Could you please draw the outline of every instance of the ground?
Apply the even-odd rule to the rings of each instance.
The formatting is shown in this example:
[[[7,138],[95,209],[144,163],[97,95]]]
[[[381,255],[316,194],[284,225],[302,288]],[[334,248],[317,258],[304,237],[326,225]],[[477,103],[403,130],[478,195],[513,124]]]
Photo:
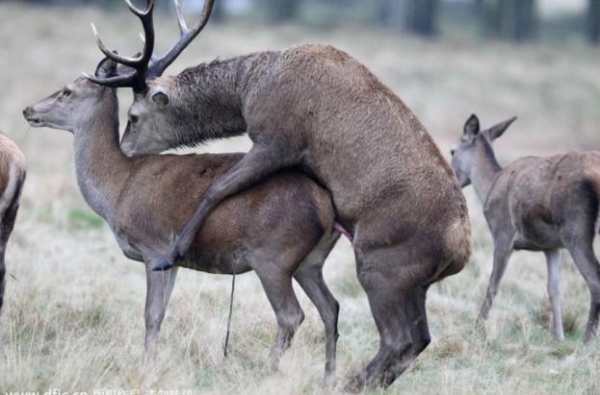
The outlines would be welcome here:
[[[107,226],[85,206],[75,183],[70,133],[47,129],[29,129],[20,111],[81,75],[81,71],[92,72],[100,57],[88,24],[94,21],[107,45],[132,54],[140,46],[138,22],[124,8],[114,15],[87,8],[26,8],[14,2],[0,4],[0,62],[2,94],[0,98],[0,128],[21,146],[29,161],[28,176],[18,220],[7,252],[8,273],[5,305],[0,321],[0,391],[47,391],[56,387],[63,392],[127,389],[138,387],[143,345],[143,305],[145,285],[143,266],[124,258]],[[516,115],[520,118],[495,145],[502,164],[524,155],[545,155],[575,149],[600,148],[600,91],[600,52],[578,44],[572,46],[543,44],[519,46],[459,37],[431,42],[357,28],[313,31],[293,26],[271,27],[245,21],[219,26],[210,25],[170,69],[171,74],[198,62],[264,49],[275,49],[306,42],[321,42],[336,45],[363,62],[404,100],[423,122],[446,156],[471,112],[479,115],[484,127]],[[484,332],[476,330],[474,324],[491,269],[492,241],[472,189],[465,189],[473,224],[474,253],[464,271],[431,288],[427,304],[433,342],[387,392],[391,394],[548,393],[591,394],[600,392],[600,340],[586,347],[581,342],[589,306],[589,292],[568,255],[561,280],[563,312],[567,339],[558,344],[549,333],[550,308],[546,293],[546,267],[542,253],[514,253]],[[320,386],[324,360],[323,327],[314,308],[298,288],[307,318],[276,373],[269,370],[268,349],[276,334],[275,318],[255,275],[238,276],[229,357],[224,360],[221,348],[225,335],[231,278],[181,269],[161,335],[158,367],[151,379],[153,389],[213,394],[287,394],[339,392],[342,384],[368,362],[377,350],[378,338],[364,295],[356,279],[354,261],[348,241],[341,241],[325,264],[326,279],[341,304],[338,373],[339,386],[327,392]],[[175,19],[157,18],[157,51],[165,50],[177,36]],[[211,152],[248,149],[248,140],[238,139],[204,147]],[[132,94],[125,90],[121,95],[123,116]]]

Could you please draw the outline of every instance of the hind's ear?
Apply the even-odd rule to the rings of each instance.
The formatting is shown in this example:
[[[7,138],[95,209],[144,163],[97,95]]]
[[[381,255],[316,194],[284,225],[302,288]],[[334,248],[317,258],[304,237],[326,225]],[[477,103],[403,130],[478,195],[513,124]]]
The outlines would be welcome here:
[[[101,78],[107,78],[116,75],[117,63],[111,59],[107,57],[102,59],[97,66],[95,73],[95,76]]]
[[[492,141],[501,136],[505,131],[517,118],[516,116],[510,119],[493,126],[487,130],[485,132],[488,138]]]
[[[474,114],[472,114],[466,122],[464,126],[464,135],[469,138],[475,137],[479,132],[480,130],[480,125],[478,117]]]

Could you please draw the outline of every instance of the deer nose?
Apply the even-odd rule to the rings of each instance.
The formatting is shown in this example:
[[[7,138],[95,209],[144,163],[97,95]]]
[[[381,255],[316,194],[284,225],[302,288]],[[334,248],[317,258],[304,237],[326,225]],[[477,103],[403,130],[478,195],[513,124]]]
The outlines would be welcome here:
[[[23,115],[26,119],[30,117],[32,115],[33,111],[32,107],[30,105],[23,110]]]

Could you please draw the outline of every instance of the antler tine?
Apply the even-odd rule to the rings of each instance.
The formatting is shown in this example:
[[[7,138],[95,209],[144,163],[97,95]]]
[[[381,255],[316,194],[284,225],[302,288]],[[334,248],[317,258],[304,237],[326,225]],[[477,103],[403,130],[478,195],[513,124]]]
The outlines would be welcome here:
[[[131,0],[125,0],[125,1],[129,8],[140,20],[142,24],[144,32],[144,48],[141,55],[137,58],[134,59],[140,67],[129,64],[126,65],[145,71],[152,56],[154,48],[154,37],[153,18],[154,0],[147,0],[146,8],[143,10],[136,8],[131,2]]]
[[[181,10],[181,6],[179,0],[173,0],[176,12],[176,14],[178,21],[180,31],[180,35],[183,35],[188,30],[186,24],[185,19]]]
[[[125,0],[125,2],[129,8],[141,21],[143,26],[145,39],[144,40],[144,50],[138,57],[128,57],[117,54],[107,48],[103,43],[94,24],[92,23],[93,34],[96,42],[99,48],[106,56],[119,63],[144,71],[152,55],[154,44],[154,36],[152,14],[154,6],[154,0],[147,0],[147,4],[145,9],[141,10],[135,7],[131,2],[131,0]]]
[[[133,4],[130,0],[125,0],[125,1],[131,12],[140,17],[144,16],[151,12],[154,5],[154,0],[147,1],[146,9],[142,10],[139,9],[135,6]]]
[[[214,4],[214,0],[205,0],[203,10],[199,20],[191,30],[187,28],[180,5],[179,0],[174,0],[180,32],[180,39],[168,50],[166,54],[151,64],[148,70],[147,76],[150,78],[160,76],[164,71],[179,55],[189,44],[203,29],[208,21]]]
[[[146,0],[146,6],[143,10],[138,8],[129,0],[125,0],[125,2],[132,13],[138,17],[142,24],[144,32],[143,38],[144,44],[144,48],[141,54],[130,57],[123,56],[109,50],[104,44],[100,38],[96,27],[92,24],[93,33],[96,43],[103,54],[112,60],[118,63],[135,69],[134,72],[123,74],[108,78],[103,78],[86,75],[89,80],[102,85],[112,87],[122,87],[129,86],[139,91],[144,89],[145,83],[146,73],[148,69],[148,65],[153,57],[154,43],[154,37],[153,18],[152,14],[154,7],[154,0]]]
[[[108,87],[114,87],[134,86],[137,80],[137,76],[135,72],[127,74],[106,78],[100,78],[89,74],[83,71],[83,76],[89,80],[97,84]]]
[[[136,68],[140,61],[141,57],[128,57],[122,56],[108,49],[104,44],[100,38],[97,30],[93,22],[91,25],[93,32],[94,37],[98,47],[104,55],[118,63],[124,64],[128,66]]]

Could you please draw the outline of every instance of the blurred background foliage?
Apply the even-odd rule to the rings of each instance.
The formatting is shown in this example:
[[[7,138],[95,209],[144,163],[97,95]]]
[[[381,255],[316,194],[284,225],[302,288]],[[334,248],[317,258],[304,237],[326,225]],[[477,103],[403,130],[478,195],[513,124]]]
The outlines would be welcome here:
[[[212,18],[212,22],[224,22],[231,19],[263,20],[272,23],[296,23],[315,28],[326,29],[346,25],[372,26],[377,29],[384,29],[396,34],[412,34],[432,39],[448,35],[460,35],[479,36],[485,39],[499,39],[521,43],[536,40],[558,42],[584,41],[592,45],[600,45],[600,0],[368,0],[217,0]],[[104,8],[120,7],[124,0],[18,0],[20,2],[51,6],[91,5]],[[204,0],[180,0],[188,11],[199,11],[202,7]],[[156,6],[164,12],[172,12],[172,1],[159,1]],[[134,0],[134,4],[141,4],[144,0]]]

